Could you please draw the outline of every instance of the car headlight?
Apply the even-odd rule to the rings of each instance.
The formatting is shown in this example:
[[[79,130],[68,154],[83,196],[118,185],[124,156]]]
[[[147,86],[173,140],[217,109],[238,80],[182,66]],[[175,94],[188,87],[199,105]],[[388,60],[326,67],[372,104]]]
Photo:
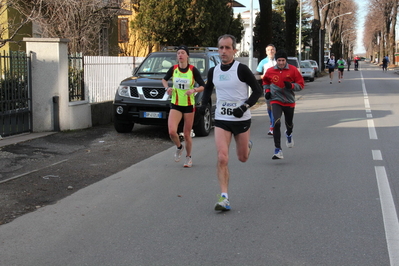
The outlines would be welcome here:
[[[126,97],[130,97],[130,87],[128,86],[119,86],[118,88],[118,92],[119,96]]]

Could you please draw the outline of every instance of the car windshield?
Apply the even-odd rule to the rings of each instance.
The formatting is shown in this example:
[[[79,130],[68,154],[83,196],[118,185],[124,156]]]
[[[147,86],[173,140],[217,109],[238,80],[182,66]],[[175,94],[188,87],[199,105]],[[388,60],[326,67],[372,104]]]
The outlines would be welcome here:
[[[293,59],[287,59],[288,64],[294,65],[295,67],[299,67],[297,63],[297,60]]]
[[[166,73],[169,69],[169,68],[175,64],[176,64],[176,55],[171,53],[169,57],[169,55],[162,55],[148,57],[140,66],[138,70],[139,75],[140,74],[157,74]]]
[[[137,71],[138,75],[148,75],[165,74],[173,65],[177,64],[176,54],[172,53],[169,55],[159,55],[159,54],[149,57],[142,63]],[[195,57],[190,57],[189,62],[190,64],[195,66],[201,73],[204,73],[205,67],[205,58]]]
[[[301,68],[312,68],[312,67],[310,63],[311,62],[306,62],[302,61],[301,64]]]

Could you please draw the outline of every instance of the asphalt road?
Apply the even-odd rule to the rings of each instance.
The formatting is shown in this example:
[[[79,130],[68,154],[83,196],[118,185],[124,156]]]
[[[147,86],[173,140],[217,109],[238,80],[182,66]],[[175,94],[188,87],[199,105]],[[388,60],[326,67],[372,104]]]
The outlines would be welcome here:
[[[306,84],[306,90],[297,93],[294,134],[295,148],[283,148],[284,160],[272,160],[273,140],[267,135],[268,119],[264,108],[254,109],[251,134],[254,145],[249,161],[244,164],[237,161],[234,145],[231,146],[230,167],[230,197],[232,212],[220,213],[213,210],[219,191],[216,176],[216,155],[213,137],[194,138],[193,167],[185,170],[180,163],[173,163],[173,147],[161,152],[99,182],[80,190],[55,204],[41,208],[0,227],[0,265],[312,265],[399,265],[399,227],[397,213],[399,184],[398,147],[399,115],[398,76],[392,72],[384,73],[374,65],[362,64],[359,71],[345,72],[344,82],[330,84],[326,76]]]

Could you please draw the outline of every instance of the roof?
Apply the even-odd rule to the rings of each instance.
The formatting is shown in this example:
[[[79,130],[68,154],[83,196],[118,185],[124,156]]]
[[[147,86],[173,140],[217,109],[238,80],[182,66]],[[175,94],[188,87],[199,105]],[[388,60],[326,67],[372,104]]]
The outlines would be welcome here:
[[[233,0],[232,3],[232,7],[247,7],[238,2]]]

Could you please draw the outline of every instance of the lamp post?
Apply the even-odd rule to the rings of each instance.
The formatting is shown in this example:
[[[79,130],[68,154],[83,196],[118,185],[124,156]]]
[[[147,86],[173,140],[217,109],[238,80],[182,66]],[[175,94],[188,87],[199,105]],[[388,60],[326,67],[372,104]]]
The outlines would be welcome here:
[[[299,68],[301,64],[301,47],[302,45],[301,40],[302,36],[301,32],[302,24],[302,0],[300,0],[300,4],[299,19],[299,39],[298,41],[299,47],[298,51],[299,49],[298,61],[299,59]]]
[[[248,64],[251,71],[252,71],[253,53],[253,15],[254,17],[253,10],[253,0],[250,0],[250,21],[249,25],[250,31],[249,48],[249,60]]]
[[[335,17],[331,19],[329,26],[329,42],[328,44],[330,48],[331,45],[331,25],[334,20],[339,17],[346,15],[352,14],[352,12],[348,12],[343,14],[342,14]]]
[[[322,24],[320,24],[319,32],[319,66],[320,70],[322,66],[321,63],[321,56],[322,58],[321,53],[322,49],[321,44],[321,25]],[[328,3],[322,6],[321,10],[320,11],[320,17],[321,17],[322,11],[326,6],[331,4],[337,1],[338,1],[340,0],[335,0],[333,1]],[[320,21],[320,22],[321,23],[322,20],[321,18]],[[324,56],[324,53],[323,54]]]

